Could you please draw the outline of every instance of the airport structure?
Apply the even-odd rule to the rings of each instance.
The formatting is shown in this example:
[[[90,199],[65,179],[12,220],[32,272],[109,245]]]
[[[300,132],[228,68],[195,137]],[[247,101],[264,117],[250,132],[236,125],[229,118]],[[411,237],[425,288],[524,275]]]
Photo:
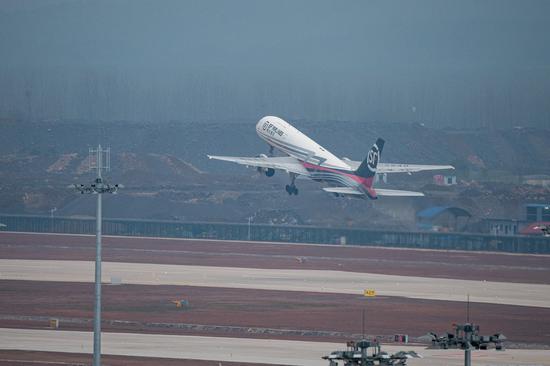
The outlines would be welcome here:
[[[105,182],[102,176],[102,170],[110,170],[110,148],[104,149],[99,145],[97,149],[89,149],[90,159],[90,169],[97,169],[97,178],[89,185],[80,184],[71,186],[82,194],[97,194],[96,227],[96,248],[95,271],[94,333],[93,352],[93,366],[101,366],[101,270],[101,247],[102,225],[102,194],[107,193],[116,193],[121,186],[117,184],[111,185]]]
[[[342,361],[345,366],[371,366],[375,365],[390,366],[403,366],[407,364],[407,360],[413,358],[422,358],[422,356],[413,351],[402,351],[392,354],[382,351],[380,343],[376,340],[371,341],[363,339],[356,342],[354,341],[350,341],[346,343],[347,348],[343,351],[333,351],[330,355],[322,357],[324,359],[329,361],[329,366],[338,366],[338,361]]]
[[[279,225],[236,223],[220,223],[122,219],[103,219],[103,233],[108,235],[183,238],[226,240],[244,240],[322,244],[383,246],[428,249],[486,251],[518,253],[550,254],[550,238],[542,236],[498,236],[486,234],[391,231],[294,225]],[[0,214],[0,221],[6,225],[4,231],[86,234],[93,234],[95,230],[95,218],[79,218]]]

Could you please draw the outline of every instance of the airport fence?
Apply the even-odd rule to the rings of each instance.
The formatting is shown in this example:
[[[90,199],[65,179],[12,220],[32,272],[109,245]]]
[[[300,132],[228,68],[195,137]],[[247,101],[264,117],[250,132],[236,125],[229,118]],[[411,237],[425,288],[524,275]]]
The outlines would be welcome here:
[[[102,230],[105,235],[181,238],[232,240],[242,240],[284,242],[320,244],[332,244],[362,246],[375,246],[455,250],[488,251],[522,253],[550,254],[550,238],[539,236],[500,236],[476,234],[390,231],[306,226],[292,226],[237,223],[220,223],[119,219],[104,218]],[[22,232],[89,234],[95,234],[95,218],[79,218],[0,214],[0,223],[5,225],[0,230]]]

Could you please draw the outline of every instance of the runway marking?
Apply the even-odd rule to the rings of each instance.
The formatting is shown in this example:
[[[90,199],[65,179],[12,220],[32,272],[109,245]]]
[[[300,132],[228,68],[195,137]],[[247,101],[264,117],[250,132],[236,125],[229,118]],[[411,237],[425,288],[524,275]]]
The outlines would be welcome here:
[[[474,302],[550,308],[550,285],[540,284],[509,283],[390,275],[324,270],[266,269],[231,267],[151,264],[145,263],[103,262],[103,279],[105,283],[113,277],[121,278],[122,284],[177,285],[271,290],[330,293],[351,294],[362,295],[365,288],[375,289],[380,296],[396,296],[431,300],[466,301],[466,295],[470,293],[470,300]],[[0,279],[9,280],[78,282],[94,282],[94,263],[90,261],[20,260],[0,259]]]

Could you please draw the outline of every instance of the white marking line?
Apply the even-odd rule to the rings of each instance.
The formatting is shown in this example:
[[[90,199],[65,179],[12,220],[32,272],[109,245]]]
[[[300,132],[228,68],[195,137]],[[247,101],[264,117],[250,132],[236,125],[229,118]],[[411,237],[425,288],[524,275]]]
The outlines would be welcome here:
[[[322,270],[262,269],[248,268],[156,264],[139,263],[103,262],[104,281],[113,277],[121,278],[122,283],[131,284],[164,285],[178,285],[254,289],[348,294],[361,295],[365,289],[375,289],[380,296],[398,296],[411,298],[435,300],[466,301],[466,295],[470,293],[470,300],[476,302],[550,308],[550,285],[513,283],[431,278]],[[18,260],[0,259],[0,279],[9,280],[78,282],[94,282],[94,263],[89,261]]]
[[[10,365],[23,364],[38,364],[42,365],[45,364],[60,365],[81,366],[87,366],[87,364],[81,363],[70,362],[54,361],[40,361],[36,360],[12,359],[4,359],[0,358],[0,363],[5,362],[9,362]]]
[[[102,337],[102,353],[111,355],[206,360],[258,363],[303,365],[307,366],[325,364],[321,357],[333,351],[345,349],[345,344],[339,343],[295,341],[264,339],[147,334],[146,334],[103,332]],[[92,353],[92,332],[77,331],[18,329],[0,328],[0,349],[26,350],[54,352],[83,353],[88,354]],[[513,360],[513,365],[550,365],[550,350],[507,350],[502,352],[490,351],[473,351],[473,358],[477,360],[475,365],[499,365],[508,364]],[[413,359],[408,361],[408,365],[458,366],[463,364],[463,353],[455,350],[428,350],[421,346],[405,345],[384,345],[382,350],[392,353],[402,350],[413,350],[423,355],[424,359]]]

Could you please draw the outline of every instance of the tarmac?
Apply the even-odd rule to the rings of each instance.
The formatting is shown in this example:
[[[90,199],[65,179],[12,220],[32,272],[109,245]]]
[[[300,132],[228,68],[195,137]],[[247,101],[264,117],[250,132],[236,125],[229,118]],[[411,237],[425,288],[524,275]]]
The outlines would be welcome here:
[[[329,364],[320,358],[333,351],[345,349],[345,345],[340,343],[294,341],[263,339],[146,334],[145,334],[127,333],[102,333],[102,354],[183,359],[212,360],[223,362],[237,362],[273,364],[312,365]],[[0,349],[13,350],[83,353],[92,354],[92,332],[52,330],[20,329],[0,328]],[[501,351],[490,350],[484,351],[472,351],[472,362],[479,366],[510,365],[550,365],[550,350],[517,350]],[[410,359],[408,365],[456,366],[463,365],[463,352],[459,350],[430,350],[423,347],[403,344],[383,346],[383,350],[392,353],[401,350],[413,350],[422,355],[424,359]]]
[[[293,291],[347,294],[363,294],[364,289],[374,289],[378,296],[398,296],[410,298],[434,300],[465,301],[468,293],[472,302],[529,306],[550,308],[550,285],[449,279],[403,276],[323,270],[267,269],[227,267],[175,265],[140,263],[103,262],[103,282],[109,282],[115,278],[124,284],[167,285],[179,285]],[[0,280],[11,280],[81,282],[94,282],[94,262],[87,261],[28,260],[0,259]]]

